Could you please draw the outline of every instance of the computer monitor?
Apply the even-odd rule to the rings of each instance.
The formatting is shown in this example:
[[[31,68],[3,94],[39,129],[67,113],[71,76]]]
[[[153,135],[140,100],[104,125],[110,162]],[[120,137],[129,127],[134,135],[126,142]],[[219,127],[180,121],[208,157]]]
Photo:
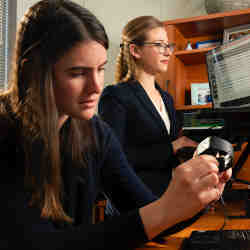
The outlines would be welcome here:
[[[212,101],[212,105],[213,109],[217,110],[228,111],[246,109],[250,109],[250,37],[249,35],[225,44],[219,46],[207,52],[206,57],[206,62],[208,74],[208,78],[210,87]]]
[[[247,141],[247,145],[243,150],[233,169],[233,176],[236,180],[238,177],[241,182],[250,184],[249,179],[245,172],[243,177],[239,173],[248,158],[250,154],[250,73],[250,34],[241,38],[219,46],[206,53],[206,62],[212,102],[212,109],[218,117],[223,117],[225,121],[224,131],[222,137],[233,143],[240,143]]]

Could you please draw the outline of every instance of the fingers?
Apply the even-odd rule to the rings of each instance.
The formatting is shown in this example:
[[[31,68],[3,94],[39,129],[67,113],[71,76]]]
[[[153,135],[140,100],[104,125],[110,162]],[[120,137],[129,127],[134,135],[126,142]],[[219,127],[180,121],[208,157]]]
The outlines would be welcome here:
[[[215,157],[210,155],[202,155],[194,158],[185,162],[179,166],[177,167],[175,171],[178,171],[178,169],[186,172],[185,174],[187,178],[191,178],[191,179],[195,178],[200,178],[207,175],[211,173],[218,173],[218,164],[219,164]]]
[[[220,182],[218,166],[218,162],[214,156],[208,155],[202,155],[195,158],[184,163],[176,168],[175,174],[180,174],[176,171],[181,171],[180,175],[183,177],[183,181],[182,185],[187,187],[191,189],[193,193],[195,193],[202,204],[205,204],[219,198],[222,191],[224,187]]]
[[[212,192],[210,192],[211,198],[210,196],[211,200],[215,201],[219,200],[222,194],[222,189],[221,191],[218,187],[214,187],[212,190]]]
[[[232,175],[232,170],[230,167],[228,170],[221,172],[219,176],[220,180],[220,182],[225,183],[229,180],[230,180],[230,179]]]
[[[198,190],[200,190],[199,197],[202,202],[202,203],[207,204],[211,202],[219,199],[223,191],[224,186],[223,185],[219,183],[219,180],[218,175],[214,174],[216,173],[212,173],[208,175],[203,177],[197,184],[197,185],[195,188]]]
[[[225,185],[225,184],[231,177],[232,173],[232,169],[229,169],[226,171],[219,173],[218,168],[218,163],[216,159],[212,156],[212,157],[208,155],[202,155],[197,157],[199,158],[199,157],[206,161],[208,165],[206,167],[206,164],[202,164],[202,166],[207,168],[207,170],[201,171],[202,173],[198,175],[200,176],[199,180],[194,188],[198,190],[200,190],[200,199],[204,202],[210,202],[214,200],[218,200],[221,196],[223,192]]]
[[[219,183],[217,186],[217,188],[220,193],[220,196],[222,194],[225,186],[225,183]]]
[[[227,170],[220,173],[215,171],[213,171],[202,177],[201,178],[199,183],[198,183],[196,188],[200,189],[201,191],[201,199],[205,202],[209,202],[209,200],[218,200],[221,196],[223,192],[225,185],[225,184],[231,177],[232,173],[232,169],[231,168]],[[205,155],[205,158],[203,157],[204,159],[208,159]]]
[[[219,200],[221,196],[222,192],[216,187],[214,187],[206,191],[200,193],[200,197],[198,198],[203,202],[201,203],[206,205],[205,206],[209,204],[213,204],[214,202]]]
[[[199,177],[199,182],[197,186],[198,189],[202,190],[205,189],[203,190],[208,190],[212,188],[213,188],[219,184],[219,178],[217,174],[213,172],[212,174],[211,172],[205,175],[200,178]]]

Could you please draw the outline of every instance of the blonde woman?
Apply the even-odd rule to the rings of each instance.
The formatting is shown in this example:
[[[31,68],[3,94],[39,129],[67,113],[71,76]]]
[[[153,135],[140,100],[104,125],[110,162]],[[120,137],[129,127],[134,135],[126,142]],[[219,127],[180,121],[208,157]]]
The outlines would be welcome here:
[[[120,54],[118,55],[115,79],[116,84],[105,88],[99,102],[99,113],[104,120],[113,128],[121,143],[129,161],[138,175],[149,188],[157,195],[161,195],[167,187],[172,175],[172,169],[177,166],[179,162],[175,154],[181,147],[187,146],[196,147],[197,143],[186,137],[177,138],[180,126],[177,121],[176,114],[172,97],[166,92],[161,89],[155,80],[155,76],[159,73],[166,72],[170,56],[174,49],[174,44],[169,43],[167,35],[163,23],[153,16],[140,16],[130,21],[124,28],[122,34],[122,40],[120,46]]]

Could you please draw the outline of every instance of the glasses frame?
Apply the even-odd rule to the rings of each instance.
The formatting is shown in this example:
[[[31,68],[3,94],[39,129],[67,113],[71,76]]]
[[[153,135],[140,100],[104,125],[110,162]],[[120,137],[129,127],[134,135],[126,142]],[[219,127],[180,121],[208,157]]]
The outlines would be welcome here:
[[[164,54],[165,53],[167,49],[172,53],[173,53],[176,45],[175,43],[171,43],[157,42],[143,42],[142,46],[143,44],[143,46],[146,45],[151,45],[157,47],[158,51],[160,54]]]

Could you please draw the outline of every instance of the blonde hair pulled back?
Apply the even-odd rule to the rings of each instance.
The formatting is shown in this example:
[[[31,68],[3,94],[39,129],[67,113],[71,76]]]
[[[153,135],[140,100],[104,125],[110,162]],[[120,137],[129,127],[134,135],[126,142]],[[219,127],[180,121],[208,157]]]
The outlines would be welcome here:
[[[130,44],[143,45],[147,38],[147,33],[152,29],[160,27],[164,27],[163,23],[155,17],[151,16],[141,16],[134,19],[127,23],[122,32],[122,37],[120,47],[120,51],[117,58],[116,64],[115,79],[115,83],[124,82],[135,77],[137,65],[136,60],[130,52]]]

